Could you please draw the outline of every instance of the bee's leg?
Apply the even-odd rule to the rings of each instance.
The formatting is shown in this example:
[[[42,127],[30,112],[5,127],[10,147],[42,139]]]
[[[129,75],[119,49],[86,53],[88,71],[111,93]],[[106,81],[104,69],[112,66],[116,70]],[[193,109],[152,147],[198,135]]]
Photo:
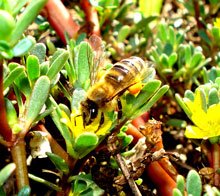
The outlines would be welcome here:
[[[119,121],[122,117],[122,106],[120,98],[117,99],[118,115],[118,119]]]
[[[83,126],[85,130],[85,121],[86,115],[84,111],[82,115],[83,117]]]
[[[104,123],[105,117],[104,119],[104,114],[105,113],[101,112],[101,116],[98,128],[97,129],[95,132],[96,133]]]
[[[74,117],[74,126],[78,126],[76,124],[76,118],[81,116],[83,115],[78,115]]]

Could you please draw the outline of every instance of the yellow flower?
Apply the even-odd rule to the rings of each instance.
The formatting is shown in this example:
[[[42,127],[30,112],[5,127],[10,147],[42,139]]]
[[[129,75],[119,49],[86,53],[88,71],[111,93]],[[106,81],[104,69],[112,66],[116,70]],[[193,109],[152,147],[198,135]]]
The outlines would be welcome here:
[[[108,116],[105,115],[104,123],[100,126],[101,112],[100,110],[98,113],[98,115],[92,123],[87,126],[84,127],[83,120],[83,118],[80,112],[79,111],[75,111],[73,110],[70,116],[70,119],[69,117],[63,110],[62,113],[63,118],[60,120],[64,123],[69,127],[73,134],[74,138],[75,138],[82,134],[82,133],[89,132],[95,133],[97,135],[104,135],[108,133],[111,127],[112,123]]]
[[[220,28],[220,18],[216,18],[215,23],[214,21],[214,26],[218,28]]]
[[[194,101],[190,101],[189,99],[185,98],[184,97],[184,101],[187,106],[191,112],[191,119],[195,126],[187,126],[186,129],[185,133],[186,137],[190,138],[203,139],[218,136],[220,135],[220,117],[219,113],[220,109],[220,103],[211,105],[207,110],[202,107],[204,107],[202,102],[201,93],[200,91],[196,91]]]

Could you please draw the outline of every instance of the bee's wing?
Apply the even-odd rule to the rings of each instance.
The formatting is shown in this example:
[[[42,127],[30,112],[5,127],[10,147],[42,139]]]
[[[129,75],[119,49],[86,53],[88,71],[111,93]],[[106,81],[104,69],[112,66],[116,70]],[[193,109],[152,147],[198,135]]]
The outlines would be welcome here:
[[[145,82],[149,81],[150,80],[155,78],[156,73],[153,62],[147,61],[145,61],[145,66],[147,66],[145,70],[144,68],[144,72],[142,74],[142,81]]]
[[[103,66],[104,52],[104,46],[102,42],[102,39],[96,35],[91,35],[88,41],[93,50],[93,59],[91,63],[90,61],[90,74],[91,86],[92,84],[93,86],[97,79],[97,74],[102,66]]]

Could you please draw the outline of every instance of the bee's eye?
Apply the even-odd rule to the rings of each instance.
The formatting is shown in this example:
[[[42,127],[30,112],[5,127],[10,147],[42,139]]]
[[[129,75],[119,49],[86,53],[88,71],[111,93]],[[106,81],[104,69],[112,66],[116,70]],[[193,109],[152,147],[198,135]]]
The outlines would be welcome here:
[[[97,108],[91,108],[90,111],[90,118],[93,119],[97,117],[98,112]]]

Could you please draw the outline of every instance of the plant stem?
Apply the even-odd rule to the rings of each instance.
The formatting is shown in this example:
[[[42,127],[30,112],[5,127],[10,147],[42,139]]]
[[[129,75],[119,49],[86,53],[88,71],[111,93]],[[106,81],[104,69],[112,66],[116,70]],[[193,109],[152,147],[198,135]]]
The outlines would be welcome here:
[[[1,118],[0,123],[0,127],[1,127],[0,131],[0,135],[2,135],[5,140],[9,142],[12,141],[12,131],[7,122],[6,112],[5,107],[4,101],[3,88],[3,66],[1,58],[0,60],[0,120]]]
[[[13,161],[16,165],[16,170],[15,170],[17,186],[18,190],[20,190],[25,186],[29,186],[28,172],[27,170],[26,155],[25,142],[23,138],[19,138],[17,142],[11,149],[11,153]]]
[[[80,3],[82,9],[84,10],[86,18],[87,23],[89,27],[90,28],[88,28],[90,32],[87,33],[91,34],[94,34],[98,36],[100,36],[100,28],[99,23],[98,14],[95,8],[90,4],[89,0],[81,0]]]
[[[195,0],[193,0],[193,4],[195,13],[195,17],[197,24],[197,26],[199,30],[204,29],[204,27],[201,21],[200,20],[200,12],[199,1]]]
[[[66,8],[60,0],[48,0],[47,5],[46,3],[45,7],[47,18],[49,22],[56,32],[63,42],[66,43],[65,34],[66,33],[71,38],[76,38],[80,27],[71,17],[71,16]]]
[[[121,169],[123,174],[128,182],[129,185],[132,191],[135,196],[140,196],[142,195],[136,184],[134,180],[130,174],[128,168],[127,168],[125,163],[123,159],[122,158],[122,157],[119,153],[115,155],[116,160],[119,165]]]
[[[217,171],[220,167],[220,145],[218,144],[212,144],[211,150],[212,158],[212,162],[211,166],[212,166],[215,172],[214,177],[214,185],[218,187],[219,189],[220,185],[220,176],[217,172]]]
[[[123,159],[120,153],[114,153],[118,151],[116,143],[117,137],[117,132],[109,136],[108,141],[108,147],[109,151],[113,153],[116,160],[120,168],[132,191],[133,195],[137,196],[141,196],[142,195],[136,184],[134,180],[129,172],[129,171],[124,160]]]

